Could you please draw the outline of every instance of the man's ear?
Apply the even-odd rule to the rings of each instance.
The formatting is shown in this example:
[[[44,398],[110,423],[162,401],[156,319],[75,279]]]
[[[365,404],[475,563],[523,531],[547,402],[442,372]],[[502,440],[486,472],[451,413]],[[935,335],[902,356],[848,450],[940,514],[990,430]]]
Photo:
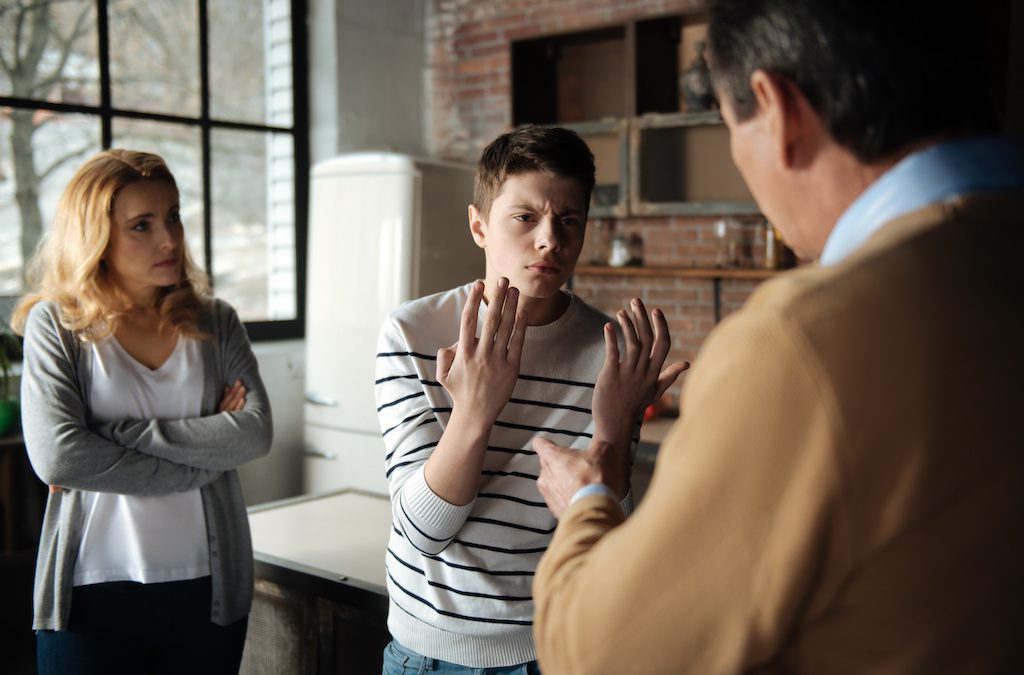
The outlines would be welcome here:
[[[468,210],[469,227],[475,243],[481,248],[486,248],[486,233],[487,225],[483,218],[481,213],[474,204],[469,204]]]
[[[756,70],[751,74],[750,87],[754,94],[760,115],[764,115],[764,129],[769,135],[773,149],[773,154],[780,168],[792,168],[800,152],[799,143],[804,140],[806,107],[799,105],[799,99],[802,95],[791,82],[761,70]]]

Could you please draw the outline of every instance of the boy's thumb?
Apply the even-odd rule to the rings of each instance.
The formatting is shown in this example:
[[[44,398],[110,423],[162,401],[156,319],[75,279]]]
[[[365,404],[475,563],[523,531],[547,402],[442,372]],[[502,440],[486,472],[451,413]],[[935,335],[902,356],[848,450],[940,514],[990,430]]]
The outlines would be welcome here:
[[[439,349],[437,352],[436,378],[440,381],[445,380],[455,358],[457,343],[449,347]]]

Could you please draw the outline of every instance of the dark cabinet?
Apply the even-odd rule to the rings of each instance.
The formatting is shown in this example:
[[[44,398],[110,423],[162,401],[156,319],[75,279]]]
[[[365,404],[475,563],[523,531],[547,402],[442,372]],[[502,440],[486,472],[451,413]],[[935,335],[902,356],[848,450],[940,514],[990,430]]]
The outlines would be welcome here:
[[[512,43],[513,123],[555,124],[575,129],[593,149],[597,170],[597,183],[591,203],[592,217],[668,215],[757,214],[758,210],[730,156],[728,132],[712,100],[693,96],[694,82],[706,82],[706,72],[701,66],[707,26],[706,15],[698,13],[651,18],[585,31],[539,37]],[[689,93],[681,84],[688,81]]]

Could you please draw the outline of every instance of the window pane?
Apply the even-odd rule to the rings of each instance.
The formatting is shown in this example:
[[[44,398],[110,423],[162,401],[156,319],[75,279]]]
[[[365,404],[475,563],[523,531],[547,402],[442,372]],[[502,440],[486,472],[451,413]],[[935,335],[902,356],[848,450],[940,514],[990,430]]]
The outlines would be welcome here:
[[[196,0],[110,0],[108,7],[110,42],[109,46],[112,105],[117,108],[196,117],[200,111],[200,88],[198,42],[198,11]]]
[[[73,104],[96,105],[99,100],[99,72],[97,52],[97,32],[94,0],[61,0],[52,2],[0,2],[0,95]],[[42,49],[34,49],[33,44],[40,44]]]
[[[296,319],[296,280],[294,204],[294,141],[289,134],[271,134],[214,129],[211,136],[213,277],[216,294],[233,305],[245,321]]]
[[[201,133],[199,128],[181,124],[170,124],[152,121],[115,118],[112,125],[113,143],[114,147],[155,153],[164,158],[176,180],[180,196],[181,215],[185,228],[187,243],[194,262],[205,269],[202,182]]]
[[[60,114],[39,110],[2,108],[0,112],[0,296],[19,295],[23,290],[23,267],[45,230],[53,219],[59,197],[70,177],[82,162],[100,149],[100,123],[97,117],[74,114]]]
[[[211,0],[207,3],[209,34],[210,109],[212,118],[278,126],[292,126],[292,61],[289,0],[265,0],[259,3],[248,0]]]

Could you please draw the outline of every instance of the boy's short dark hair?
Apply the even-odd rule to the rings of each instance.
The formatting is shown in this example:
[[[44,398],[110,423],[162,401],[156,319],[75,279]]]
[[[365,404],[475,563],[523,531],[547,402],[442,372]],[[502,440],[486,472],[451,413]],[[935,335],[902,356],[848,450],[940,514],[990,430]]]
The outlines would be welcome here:
[[[584,190],[585,208],[589,208],[590,197],[595,183],[595,166],[592,152],[579,135],[573,131],[564,128],[524,125],[495,139],[483,151],[476,170],[474,190],[474,205],[484,217],[489,216],[490,208],[508,177],[527,172],[538,171],[576,180]]]

